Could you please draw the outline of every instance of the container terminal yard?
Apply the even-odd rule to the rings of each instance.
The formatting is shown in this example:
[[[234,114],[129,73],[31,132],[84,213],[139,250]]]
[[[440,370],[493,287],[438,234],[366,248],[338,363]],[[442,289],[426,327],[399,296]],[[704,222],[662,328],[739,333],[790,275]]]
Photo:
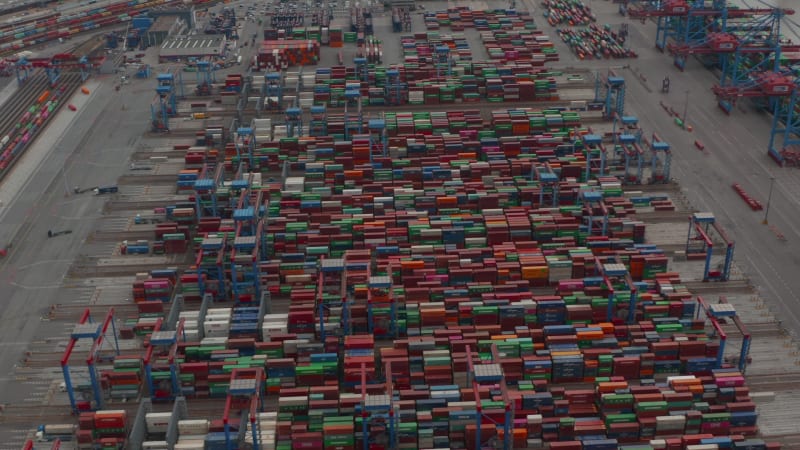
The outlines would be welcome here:
[[[800,57],[792,5],[727,5],[723,0],[613,3],[605,0],[362,2],[179,2],[155,1],[44,3],[0,18],[0,217],[0,272],[5,306],[0,313],[0,449],[671,449],[800,449],[797,409],[800,360],[797,256]]]

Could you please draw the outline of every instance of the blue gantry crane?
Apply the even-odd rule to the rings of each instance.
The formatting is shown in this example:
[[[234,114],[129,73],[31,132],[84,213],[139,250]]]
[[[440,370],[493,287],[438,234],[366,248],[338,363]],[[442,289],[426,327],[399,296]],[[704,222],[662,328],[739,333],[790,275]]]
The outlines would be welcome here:
[[[356,79],[362,82],[369,83],[369,77],[368,62],[366,58],[362,57],[356,57],[354,59],[355,73]]]
[[[394,68],[386,70],[386,83],[384,87],[386,101],[388,105],[393,106],[400,105],[404,103],[403,93],[406,92],[406,84],[400,80],[400,73],[397,69]]]
[[[203,165],[200,173],[194,182],[195,200],[195,212],[198,221],[204,217],[219,217],[219,212],[218,190],[221,186],[224,173],[224,167],[222,164],[214,165],[207,163]]]
[[[607,236],[608,232],[609,212],[603,198],[602,192],[593,190],[587,190],[580,193],[583,204],[583,227],[589,236]]]
[[[452,62],[450,47],[446,45],[438,45],[434,50],[436,59],[435,63],[437,78],[440,78],[452,75],[452,68],[453,60]]]
[[[245,433],[250,430],[253,450],[261,450],[261,435],[258,422],[259,411],[263,411],[265,375],[263,367],[242,369],[238,368],[232,370],[223,416],[223,423],[227,450],[234,450],[240,448],[239,443],[243,441]],[[239,418],[238,427],[231,423]]]
[[[559,183],[560,179],[551,166],[548,161],[540,165],[532,165],[531,170],[531,180],[538,182],[539,194],[539,207],[546,207],[549,199],[549,206],[554,207],[558,207],[559,191]]]
[[[634,282],[626,266],[619,261],[618,257],[614,256],[610,260],[602,261],[597,256],[595,259],[595,269],[598,276],[594,278],[605,286],[608,291],[608,300],[606,316],[606,320],[610,322],[622,319],[617,317],[617,313],[616,306],[623,303],[627,309],[627,317],[624,319],[630,324],[636,322],[636,315],[637,293],[640,287],[646,288],[646,284],[641,285]]]
[[[152,129],[155,132],[166,132],[170,130],[170,118],[177,116],[177,96],[176,91],[175,78],[172,73],[157,74],[156,98],[151,105]]]
[[[609,70],[607,74],[603,75],[597,72],[595,83],[595,102],[603,103],[604,107],[603,112],[605,118],[613,118],[615,113],[620,116],[624,116],[625,88],[625,81],[623,77],[617,75],[615,71]]]
[[[601,177],[606,175],[607,151],[604,145],[602,136],[591,133],[583,136],[584,153],[586,156],[586,160],[585,181],[591,180],[593,175],[596,177]]]
[[[114,309],[110,308],[102,322],[96,322],[92,319],[91,310],[87,308],[81,316],[73,330],[61,361],[62,370],[66,391],[70,401],[70,406],[75,414],[85,410],[95,410],[102,409],[104,404],[104,396],[98,375],[96,364],[99,358],[99,353],[107,339],[107,334],[110,328],[114,346],[115,354],[119,355],[119,346],[114,319]],[[76,396],[75,387],[70,370],[69,361],[76,346],[80,340],[88,340],[92,342],[86,361],[88,372],[88,385],[77,386],[87,400],[79,402]]]
[[[704,265],[702,277],[703,281],[729,281],[734,251],[734,243],[716,221],[712,212],[695,212],[689,218],[689,228],[685,252],[687,260],[695,260],[700,259],[704,260]],[[724,258],[722,263],[712,270],[712,260],[714,256],[714,247],[713,234],[719,237],[724,247]]]
[[[197,84],[195,93],[199,96],[204,96],[211,95],[213,83],[217,82],[216,81],[214,65],[204,59],[196,63]]]
[[[645,142],[649,148],[651,153],[650,158],[650,182],[654,184],[657,183],[670,183],[672,153],[671,152],[671,146],[660,138],[659,135],[654,132],[651,139]]]
[[[254,166],[255,142],[255,138],[254,129],[251,127],[238,127],[234,135],[234,144],[237,155],[237,159],[240,164],[246,162],[248,170],[253,170]],[[243,162],[243,157],[247,158]]]
[[[311,119],[309,123],[309,136],[325,136],[328,134],[327,119],[327,107],[324,105],[313,105],[310,109]]]
[[[298,107],[290,107],[285,110],[285,115],[287,134],[288,137],[299,137],[303,135],[303,119],[302,110]]]
[[[202,294],[207,293],[211,293],[216,300],[223,300],[227,299],[227,292],[225,272],[225,256],[228,244],[226,235],[221,233],[206,236],[202,241],[197,256],[195,265],[198,276],[199,292]]]
[[[176,360],[176,356],[179,342],[185,341],[184,326],[184,319],[180,319],[174,327],[174,329],[170,329],[170,324],[165,324],[164,319],[159,319],[149,337],[144,359],[145,377],[150,395],[152,401],[171,401],[182,395],[179,373],[179,365]]]
[[[27,58],[21,57],[14,64],[17,80],[20,85],[24,83],[30,76],[33,70],[33,65],[29,62]]]
[[[264,197],[264,191],[260,189],[248,189],[241,194],[238,205],[234,212],[234,221],[236,225],[236,232],[230,259],[231,285],[232,296],[235,304],[252,304],[260,300],[262,291],[259,265],[266,254],[265,224],[263,218],[268,208],[268,196]]]
[[[374,156],[387,156],[388,152],[388,142],[385,119],[369,119],[367,125],[369,133],[370,161],[372,163]]]
[[[752,341],[752,336],[736,312],[735,308],[727,300],[727,298],[720,296],[718,303],[709,303],[702,296],[697,296],[697,302],[699,307],[696,311],[695,319],[709,320],[713,329],[712,339],[717,334],[719,338],[719,346],[716,358],[716,368],[721,368],[726,359],[724,355],[728,340],[728,335],[722,327],[723,322],[727,322],[728,319],[732,320],[742,337],[742,341],[739,351],[739,355],[733,362],[741,373],[745,373],[749,359],[749,353]]]
[[[345,126],[345,139],[350,139],[353,134],[361,134],[363,131],[363,117],[361,97],[360,84],[356,83],[347,83],[344,94],[345,98],[344,116]],[[351,111],[354,106],[356,109],[354,118]]]
[[[283,80],[280,73],[274,72],[270,72],[265,75],[265,83],[263,86],[262,93],[265,99],[264,103],[266,109],[274,111],[280,111],[283,106]]]
[[[789,95],[777,99],[773,113],[772,124],[768,149],[769,155],[777,162],[782,165],[787,164],[800,165],[800,74],[794,78]]]

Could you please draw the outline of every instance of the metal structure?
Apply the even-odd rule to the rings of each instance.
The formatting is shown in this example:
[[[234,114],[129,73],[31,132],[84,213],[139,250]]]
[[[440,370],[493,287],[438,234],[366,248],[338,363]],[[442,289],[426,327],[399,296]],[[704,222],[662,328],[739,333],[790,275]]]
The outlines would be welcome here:
[[[274,72],[270,72],[265,75],[265,83],[262,88],[262,93],[265,98],[264,104],[268,110],[279,111],[283,108],[283,81],[280,73]]]
[[[359,407],[361,415],[363,450],[374,448],[373,442],[383,438],[381,447],[390,450],[398,448],[399,409],[394,402],[394,390],[390,363],[386,363],[386,371],[385,394],[367,394],[367,370],[366,363],[362,362],[360,366],[360,373],[361,377],[360,386],[361,401]],[[382,436],[377,435],[373,430],[382,430]]]
[[[28,79],[35,69],[40,68],[44,70],[50,82],[51,86],[54,86],[60,78],[61,72],[65,70],[79,71],[81,75],[81,79],[84,81],[89,77],[93,69],[99,66],[104,61],[104,57],[77,56],[69,53],[57,54],[50,58],[28,58],[24,57],[16,58],[4,59],[0,66],[13,65],[16,75],[18,84],[22,84]]]
[[[263,409],[265,373],[263,367],[244,369],[238,368],[232,370],[229,388],[224,408],[223,421],[227,449],[232,450],[240,448],[239,443],[244,440],[245,433],[249,430],[253,441],[252,448],[256,450],[261,449],[258,421],[259,413]],[[232,426],[232,420],[235,420],[234,414],[239,414],[240,421],[238,427]]]
[[[260,276],[259,264],[266,255],[265,223],[263,219],[269,207],[269,199],[264,190],[252,188],[253,181],[252,176],[247,180],[236,180],[241,184],[236,187],[240,192],[233,214],[235,226],[235,236],[230,257],[230,264],[231,292],[234,302],[238,304],[252,304],[260,300],[262,291]]]
[[[78,323],[73,330],[61,361],[61,365],[66,389],[73,412],[77,414],[81,411],[102,409],[104,404],[104,397],[97,371],[96,364],[99,358],[99,354],[106,339],[107,332],[111,329],[116,354],[119,355],[119,347],[114,320],[114,309],[110,308],[102,322],[94,322],[91,316],[91,311],[87,308],[81,316]],[[78,386],[80,392],[86,395],[83,397],[91,399],[79,403],[76,397],[75,387],[71,376],[69,361],[76,346],[80,340],[91,340],[92,344],[85,362],[88,368],[89,386]]]
[[[383,157],[387,156],[388,152],[388,139],[386,129],[386,124],[384,119],[369,119],[367,125],[370,137],[369,141],[370,163],[372,163],[374,156],[379,155]]]
[[[439,45],[434,48],[436,60],[435,62],[437,78],[452,76],[452,65],[453,63],[450,52],[450,47],[445,45]]]
[[[182,318],[172,329],[169,323],[165,324],[163,320],[159,319],[149,337],[144,359],[145,376],[152,401],[171,401],[182,394],[179,376],[179,366],[175,360],[179,340],[185,341],[184,322]],[[165,361],[153,361],[164,357]]]
[[[624,116],[625,83],[624,78],[616,74],[613,70],[609,70],[607,74],[603,76],[598,72],[596,76],[595,85],[595,102],[603,103],[603,113],[605,118],[611,118],[615,115]]]
[[[299,137],[303,135],[303,123],[302,110],[298,107],[291,107],[286,109],[285,114],[286,125],[287,133],[287,137]]]
[[[713,327],[714,335],[719,335],[719,346],[716,358],[716,368],[720,368],[725,361],[724,355],[728,339],[728,334],[722,329],[722,321],[732,320],[734,325],[742,336],[742,341],[738,358],[733,362],[741,373],[746,373],[747,365],[749,361],[749,352],[752,341],[752,337],[741,319],[737,314],[734,306],[729,303],[725,297],[720,297],[718,303],[709,303],[699,296],[696,299],[699,307],[696,313],[696,319],[708,319]]]
[[[221,185],[224,173],[224,165],[213,165],[206,163],[197,178],[194,182],[195,200],[195,210],[198,221],[204,217],[219,217],[218,189]]]
[[[392,268],[389,266],[387,275],[369,275],[367,285],[367,309],[369,333],[373,335],[376,339],[392,339],[396,338],[398,333],[397,326],[397,305],[392,288]]]
[[[781,116],[782,98],[789,98],[792,105],[793,92],[798,88],[792,76],[774,71],[750,72],[747,79],[736,80],[735,84],[727,85],[717,85],[712,88],[717,97],[719,107],[729,115],[739,98],[765,98],[764,106],[775,115]]]
[[[587,134],[582,137],[586,159],[585,181],[589,181],[594,173],[598,177],[606,176],[607,151],[604,145],[602,136],[595,134]]]
[[[544,207],[548,198],[550,206],[554,207],[558,206],[559,181],[559,177],[548,162],[541,165],[533,165],[531,168],[531,180],[538,181],[539,193],[539,203],[540,207]]]
[[[309,136],[324,136],[328,135],[327,118],[327,109],[325,105],[314,105],[310,107],[311,118],[309,125],[309,131],[308,129]]]
[[[609,218],[608,209],[603,199],[602,192],[596,191],[584,191],[580,194],[583,201],[583,217],[585,230],[589,236],[607,236],[608,232],[608,226]]]
[[[670,145],[664,141],[654,132],[652,137],[646,144],[650,150],[650,183],[669,183],[670,181],[672,153]]]
[[[345,128],[345,139],[350,139],[353,134],[361,134],[363,131],[363,117],[361,95],[359,87],[351,87],[353,84],[346,84],[345,94],[344,92],[345,100],[344,114]],[[356,107],[356,113],[354,118],[352,115],[352,108]]]
[[[703,272],[703,281],[725,281],[729,280],[734,251],[734,242],[730,240],[720,225],[716,223],[715,217],[712,213],[704,212],[698,212],[689,217],[689,228],[685,252],[687,259],[701,259],[705,261]],[[724,262],[714,271],[711,267],[714,247],[714,243],[711,234],[713,230],[721,240],[724,246]]]
[[[407,84],[400,81],[400,74],[398,70],[393,68],[394,69],[387,69],[386,74],[386,83],[384,87],[386,101],[388,105],[395,106],[403,104],[403,93],[407,91]]]
[[[212,84],[216,82],[215,73],[215,66],[208,61],[202,60],[196,63],[196,72],[197,78],[196,95],[203,96],[211,95]]]
[[[319,260],[320,268],[317,283],[317,306],[319,322],[318,332],[320,342],[326,343],[329,337],[337,337],[337,349],[342,337],[350,334],[350,300],[347,290],[345,273],[346,263],[346,252],[344,258],[327,258],[323,256]],[[339,324],[334,325],[337,319]]]
[[[796,166],[800,165],[800,152],[796,149],[800,148],[800,75],[794,80],[794,84],[789,95],[776,99],[768,149],[768,154],[777,162],[782,165],[789,163]]]
[[[246,161],[248,165],[246,166],[251,170],[254,166],[253,156],[255,153],[255,133],[253,128],[249,127],[238,127],[234,134],[234,144],[239,162],[242,163],[242,159],[243,155],[247,157]]]
[[[366,58],[362,57],[357,57],[353,60],[354,62],[356,79],[357,79],[363,82],[369,82],[369,71],[368,62]]]
[[[467,357],[467,386],[472,388],[476,407],[475,418],[476,433],[474,449],[479,450],[486,448],[501,448],[505,450],[510,450],[513,446],[513,429],[514,405],[509,396],[503,370],[500,362],[500,356],[496,344],[491,344],[492,360],[488,363],[480,363],[476,364],[471,346],[467,345],[465,350]],[[499,390],[503,409],[484,409],[480,391],[487,389]],[[483,424],[489,424],[502,429],[502,442],[494,443],[495,438],[484,439],[482,427]]]
[[[217,300],[222,300],[227,299],[227,291],[224,262],[228,243],[225,234],[213,235],[203,238],[198,251],[195,265],[198,277],[198,289],[201,294],[210,293]]]
[[[170,131],[170,118],[177,116],[177,103],[176,82],[174,74],[170,73],[157,74],[156,98],[151,106],[152,126],[153,131],[158,132]]]
[[[615,306],[619,303],[624,303],[627,299],[627,313],[626,322],[630,324],[636,322],[636,312],[637,294],[639,287],[633,280],[626,266],[613,257],[615,261],[603,262],[598,259],[600,258],[595,258],[595,269],[599,278],[600,284],[604,284],[608,292],[608,300],[606,316],[606,320],[610,322],[618,322],[622,319],[615,316]]]

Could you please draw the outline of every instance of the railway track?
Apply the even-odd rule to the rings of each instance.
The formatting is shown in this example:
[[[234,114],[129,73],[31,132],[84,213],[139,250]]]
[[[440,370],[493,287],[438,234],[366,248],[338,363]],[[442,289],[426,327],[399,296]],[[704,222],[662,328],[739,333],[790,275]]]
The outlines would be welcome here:
[[[45,129],[49,122],[60,110],[82,82],[80,74],[71,72],[62,73],[56,85],[51,87],[47,76],[43,71],[39,70],[34,72],[17,92],[3,104],[4,112],[0,118],[0,140],[9,135],[8,143],[3,146],[10,145],[18,136],[22,136],[26,131],[26,123],[21,123],[24,116],[29,110],[46,91],[50,91],[51,95],[46,101],[57,100],[55,108],[30,135],[28,140],[17,153],[13,155],[6,168],[0,171],[0,180],[10,172],[16,162],[41,132]],[[31,115],[28,122],[35,120],[36,115]]]

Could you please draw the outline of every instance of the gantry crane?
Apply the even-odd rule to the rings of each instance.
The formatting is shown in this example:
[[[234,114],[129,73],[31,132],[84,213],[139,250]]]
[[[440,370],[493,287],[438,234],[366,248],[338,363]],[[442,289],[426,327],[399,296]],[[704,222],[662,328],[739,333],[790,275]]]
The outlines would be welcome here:
[[[742,343],[740,347],[739,356],[735,362],[740,372],[745,373],[747,365],[749,361],[749,351],[751,346],[752,336],[736,312],[735,308],[729,303],[725,297],[720,297],[718,303],[711,304],[704,300],[701,296],[697,296],[697,302],[700,307],[696,313],[696,318],[705,320],[707,318],[711,323],[715,334],[719,335],[720,340],[716,360],[716,367],[720,368],[725,360],[724,355],[725,350],[728,339],[728,335],[722,328],[721,320],[725,321],[730,318],[742,336]]]
[[[389,450],[398,449],[399,412],[394,402],[394,395],[390,362],[386,364],[386,371],[385,394],[367,394],[367,365],[364,361],[360,363],[360,387],[361,401],[360,406],[362,430],[363,450],[374,448],[371,444],[380,441],[385,444],[383,448]],[[375,430],[382,430],[385,436],[376,436]]]
[[[179,366],[176,362],[176,357],[179,340],[185,341],[184,327],[185,323],[184,319],[179,320],[174,330],[168,329],[170,324],[165,324],[163,320],[159,319],[149,337],[144,359],[145,375],[151,399],[155,401],[171,401],[182,395],[179,373]],[[168,378],[164,379],[162,376],[154,374],[154,365],[166,364],[168,371],[156,370],[161,373],[168,373]],[[154,358],[165,357],[165,362],[154,362]],[[154,355],[155,350],[159,349],[159,355]]]
[[[689,217],[689,229],[686,246],[686,259],[703,259],[705,263],[702,276],[702,281],[725,281],[729,280],[734,251],[734,243],[716,221],[714,214],[707,212],[698,212]],[[712,270],[711,266],[714,253],[714,243],[712,237],[712,230],[721,239],[724,246],[724,260],[717,270]]]
[[[777,162],[782,165],[788,163],[796,166],[800,165],[800,74],[793,81],[793,86],[789,95],[776,99],[768,148],[769,155]]]
[[[64,378],[65,388],[69,398],[72,410],[76,414],[85,409],[94,410],[103,408],[104,400],[103,392],[98,375],[96,364],[99,358],[99,353],[106,339],[106,335],[110,327],[112,333],[115,351],[118,356],[119,348],[114,320],[114,309],[110,308],[102,322],[93,322],[91,315],[91,310],[87,308],[81,316],[78,323],[72,331],[68,345],[61,360],[62,373]],[[76,397],[69,362],[76,345],[81,339],[93,341],[91,347],[86,358],[90,386],[86,386],[92,394],[88,397],[94,399],[79,404]]]
[[[203,96],[211,95],[212,91],[212,85],[216,82],[214,65],[205,60],[197,61],[197,78],[196,95]]]
[[[618,321],[616,314],[615,306],[627,297],[627,316],[625,319],[629,324],[636,322],[636,309],[638,285],[633,280],[626,266],[618,261],[615,257],[610,257],[614,260],[606,261],[601,261],[599,257],[595,257],[595,268],[597,275],[602,278],[602,282],[608,291],[608,301],[606,315],[606,320],[610,322],[614,321]]]
[[[593,190],[581,191],[580,195],[583,202],[583,214],[584,226],[589,236],[607,236],[609,218],[609,214],[607,206],[603,200],[602,192]]]
[[[223,423],[226,440],[226,449],[231,450],[239,448],[239,443],[244,440],[244,434],[250,430],[254,450],[261,450],[261,435],[258,422],[259,412],[263,410],[263,405],[265,374],[262,367],[244,369],[240,368],[231,370],[230,383],[223,413]],[[232,422],[236,419],[235,413],[239,414],[240,421],[237,428]]]
[[[468,386],[472,388],[476,410],[475,419],[475,439],[474,446],[475,450],[485,449],[487,443],[496,440],[495,436],[484,437],[482,425],[486,424],[493,425],[496,435],[498,429],[502,430],[502,440],[489,448],[501,448],[505,450],[510,450],[513,446],[513,402],[509,396],[504,374],[500,361],[500,356],[496,344],[491,344],[492,360],[488,363],[475,363],[471,346],[466,345]],[[500,395],[500,400],[503,404],[503,410],[488,410],[484,409],[480,390],[488,388],[499,389]]]
[[[317,304],[319,323],[319,340],[324,343],[329,336],[335,336],[340,342],[340,337],[350,334],[349,316],[350,312],[350,303],[344,274],[346,265],[346,252],[344,258],[328,258],[324,256],[319,260],[320,268],[317,283]],[[339,324],[335,326],[331,319],[338,317]]]

